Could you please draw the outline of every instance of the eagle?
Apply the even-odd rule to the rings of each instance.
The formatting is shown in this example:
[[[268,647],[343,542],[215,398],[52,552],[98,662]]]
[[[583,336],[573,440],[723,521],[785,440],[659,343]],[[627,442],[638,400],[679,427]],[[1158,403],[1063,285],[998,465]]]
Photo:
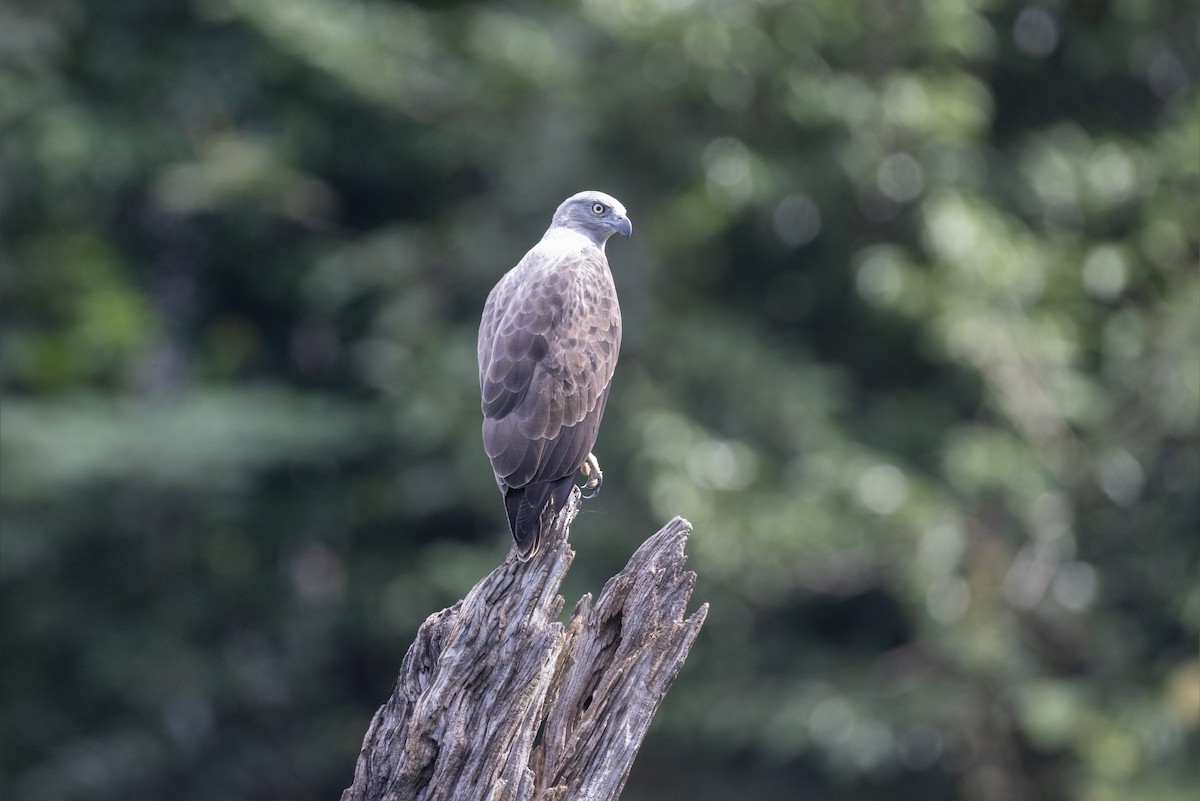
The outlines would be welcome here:
[[[616,232],[629,238],[633,228],[622,203],[600,191],[583,191],[568,198],[559,205],[543,238],[494,286],[485,303],[478,336],[478,357],[484,446],[503,499],[518,558],[525,562],[538,552],[541,535],[567,500],[578,473],[593,497],[603,477],[592,451],[605,408],[621,342],[621,317],[616,291],[605,252],[606,241]]]

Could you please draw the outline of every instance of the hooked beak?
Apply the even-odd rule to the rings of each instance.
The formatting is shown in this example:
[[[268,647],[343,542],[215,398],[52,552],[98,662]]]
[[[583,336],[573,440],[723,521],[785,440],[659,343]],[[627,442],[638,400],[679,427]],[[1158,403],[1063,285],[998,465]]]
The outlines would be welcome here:
[[[628,238],[632,235],[632,225],[630,221],[627,217],[620,217],[611,224],[614,230]]]

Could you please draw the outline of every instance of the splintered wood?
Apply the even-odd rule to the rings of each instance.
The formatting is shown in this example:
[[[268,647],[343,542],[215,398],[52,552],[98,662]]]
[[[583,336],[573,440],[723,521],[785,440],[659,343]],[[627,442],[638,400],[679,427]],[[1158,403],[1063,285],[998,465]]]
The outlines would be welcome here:
[[[655,712],[682,666],[707,613],[707,603],[685,618],[696,576],[683,568],[690,523],[677,516],[633,553],[625,569],[609,580],[594,603],[590,593],[581,598],[565,628],[559,621],[564,601],[557,593],[575,555],[566,539],[579,507],[579,491],[575,490],[534,558],[523,564],[512,554],[456,604],[427,618],[404,659],[393,694],[375,715],[364,739],[352,785],[342,794],[342,801],[603,801],[618,798]]]

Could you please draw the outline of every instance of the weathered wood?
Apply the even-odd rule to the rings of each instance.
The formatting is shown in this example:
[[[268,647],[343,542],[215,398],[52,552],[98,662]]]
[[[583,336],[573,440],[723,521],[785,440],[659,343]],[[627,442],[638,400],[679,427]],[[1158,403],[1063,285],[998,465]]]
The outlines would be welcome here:
[[[364,738],[352,785],[342,794],[342,801],[602,801],[618,798],[652,717],[677,674],[707,614],[707,603],[685,618],[696,575],[683,569],[690,524],[677,516],[639,548],[622,571],[608,581],[595,604],[589,593],[581,598],[565,628],[559,621],[564,599],[557,592],[575,556],[566,538],[580,505],[577,489],[532,561],[520,563],[513,553],[458,603],[427,618],[406,655],[392,697],[378,710]]]

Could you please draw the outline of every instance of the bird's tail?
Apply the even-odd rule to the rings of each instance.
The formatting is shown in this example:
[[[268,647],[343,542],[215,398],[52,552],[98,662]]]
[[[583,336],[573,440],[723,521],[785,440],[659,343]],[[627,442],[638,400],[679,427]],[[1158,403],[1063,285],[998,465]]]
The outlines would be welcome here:
[[[527,561],[538,552],[543,529],[549,526],[556,513],[564,507],[574,484],[574,474],[555,481],[534,483],[524,487],[507,489],[504,500],[509,524],[521,561]]]

